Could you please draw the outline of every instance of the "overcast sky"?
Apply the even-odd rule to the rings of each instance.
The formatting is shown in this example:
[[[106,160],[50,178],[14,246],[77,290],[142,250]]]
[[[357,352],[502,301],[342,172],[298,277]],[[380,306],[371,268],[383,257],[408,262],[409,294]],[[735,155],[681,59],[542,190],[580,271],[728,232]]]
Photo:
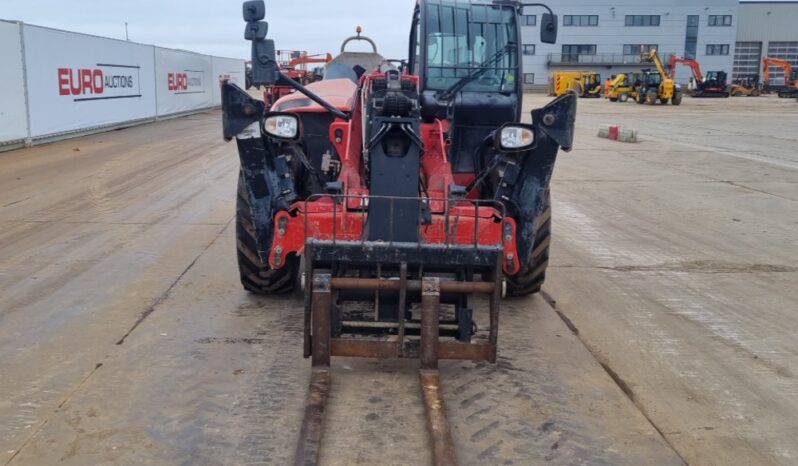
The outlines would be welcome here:
[[[131,41],[236,58],[249,58],[249,44],[243,38],[244,24],[241,14],[241,0],[138,0],[116,1],[81,0],[0,0],[0,19],[18,20],[37,25],[115,38],[125,39],[124,22],[127,21]],[[306,50],[312,53],[337,52],[343,39],[354,34],[357,25],[363,25],[364,34],[373,38],[384,56],[390,58],[406,56],[412,10],[417,0],[265,0],[270,37],[275,40],[278,49]],[[368,50],[366,44],[351,46],[356,50]]]
[[[137,42],[237,58],[249,58],[249,47],[243,38],[244,24],[241,18],[241,0],[138,0],[116,1],[82,0],[0,0],[0,18],[23,21],[28,23],[79,32],[124,39],[124,22],[128,21],[130,39]],[[407,56],[407,46],[412,8],[417,0],[266,0],[267,20],[270,25],[269,36],[275,40],[278,49],[306,50],[312,53],[337,52],[343,39],[353,34],[358,23],[364,27],[364,34],[373,37],[385,58],[402,58]],[[556,6],[556,0],[551,0],[552,7]]]

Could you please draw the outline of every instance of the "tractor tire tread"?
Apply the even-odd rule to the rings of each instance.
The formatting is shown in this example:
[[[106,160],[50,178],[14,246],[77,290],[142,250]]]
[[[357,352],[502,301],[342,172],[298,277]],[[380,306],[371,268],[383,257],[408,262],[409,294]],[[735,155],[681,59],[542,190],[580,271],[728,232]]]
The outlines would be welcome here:
[[[294,277],[296,269],[293,258],[289,258],[288,262],[283,268],[273,269],[261,260],[258,254],[257,244],[248,197],[241,175],[239,179],[236,208],[236,240],[238,264],[241,284],[247,291],[257,294],[265,294],[269,295],[288,294],[293,290],[295,283]]]
[[[539,292],[546,278],[546,272],[549,260],[549,252],[551,241],[551,206],[535,221],[541,225],[536,229],[537,233],[532,253],[530,256],[529,261],[519,274],[507,277],[508,289],[508,295],[516,297],[530,295]]]

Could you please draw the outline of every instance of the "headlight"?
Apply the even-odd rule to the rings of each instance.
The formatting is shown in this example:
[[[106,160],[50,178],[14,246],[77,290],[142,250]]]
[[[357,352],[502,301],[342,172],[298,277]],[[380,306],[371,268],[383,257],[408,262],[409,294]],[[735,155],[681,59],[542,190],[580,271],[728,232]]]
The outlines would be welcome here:
[[[499,135],[499,145],[501,150],[510,151],[526,150],[533,145],[535,141],[535,135],[533,129],[530,127],[510,125],[500,128]]]
[[[270,136],[281,139],[287,139],[294,140],[299,138],[300,130],[300,126],[298,118],[294,115],[290,114],[273,114],[266,117],[263,122],[263,131]]]

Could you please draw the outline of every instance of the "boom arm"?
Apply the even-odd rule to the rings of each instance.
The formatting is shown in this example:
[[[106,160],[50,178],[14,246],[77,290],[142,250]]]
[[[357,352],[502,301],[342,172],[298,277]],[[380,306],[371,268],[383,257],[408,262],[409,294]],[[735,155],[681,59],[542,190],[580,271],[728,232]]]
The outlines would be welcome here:
[[[326,55],[322,54],[316,55],[303,55],[299,57],[293,59],[288,63],[287,68],[294,68],[299,65],[311,63],[327,63],[333,60],[332,54],[328,53]]]
[[[792,85],[791,80],[792,72],[791,63],[788,61],[783,59],[770,57],[763,57],[763,83],[768,86],[770,75],[770,67],[773,66],[779,67],[783,69],[785,76],[785,85]]]
[[[664,65],[661,60],[658,54],[656,49],[652,49],[647,52],[642,53],[641,58],[645,61],[654,63],[663,80],[669,76],[665,69]]]
[[[675,79],[676,71],[676,65],[680,63],[687,64],[691,69],[693,76],[697,82],[704,82],[704,78],[699,64],[696,60],[679,57],[675,55],[671,55],[670,61],[671,75],[670,74],[671,79]]]
[[[610,86],[613,88],[619,86],[626,80],[626,76],[624,73],[620,73],[611,81]]]

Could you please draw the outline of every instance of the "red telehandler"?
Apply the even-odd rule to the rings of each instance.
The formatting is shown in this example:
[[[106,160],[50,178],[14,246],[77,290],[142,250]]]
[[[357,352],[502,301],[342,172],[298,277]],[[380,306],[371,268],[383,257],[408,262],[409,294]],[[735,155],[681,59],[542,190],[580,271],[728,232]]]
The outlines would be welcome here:
[[[224,139],[236,140],[241,163],[237,205],[237,242],[242,286],[255,293],[280,294],[297,288],[304,293],[304,355],[312,359],[311,382],[295,457],[296,465],[316,464],[322,436],[322,422],[331,384],[330,357],[419,358],[421,383],[434,464],[456,465],[456,453],[443,402],[438,369],[440,358],[496,362],[500,300],[505,294],[517,296],[538,292],[545,278],[552,232],[550,184],[558,151],[572,148],[577,97],[568,93],[531,112],[531,123],[522,123],[522,49],[520,15],[527,12],[521,2],[474,0],[418,0],[412,16],[407,61],[387,60],[378,53],[346,51],[346,40],[340,54],[325,66],[324,79],[305,86],[281,72],[275,58],[274,42],[266,38],[265,5],[259,0],[244,2],[245,37],[252,41],[253,82],[264,85],[285,84],[296,90],[268,107],[231,83],[222,83]],[[539,22],[542,43],[556,43],[557,19],[547,6],[534,4],[547,10]]]
[[[730,97],[730,89],[727,82],[727,73],[723,71],[709,71],[706,76],[703,75],[700,65],[695,59],[682,58],[675,55],[671,55],[670,60],[670,65],[671,79],[675,79],[677,64],[684,64],[689,66],[692,72],[693,80],[693,84],[688,88],[689,94],[693,97]]]

